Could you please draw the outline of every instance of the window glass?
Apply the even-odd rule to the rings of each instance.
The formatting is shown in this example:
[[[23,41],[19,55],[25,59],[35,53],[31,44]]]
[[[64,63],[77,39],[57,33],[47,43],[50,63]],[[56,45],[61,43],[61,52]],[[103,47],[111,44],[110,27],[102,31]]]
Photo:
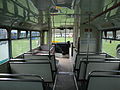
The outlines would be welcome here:
[[[40,47],[40,37],[32,37],[32,49],[37,48],[39,45]]]
[[[15,57],[16,57],[30,50],[30,40],[28,39],[22,39],[18,40],[12,40],[12,56]]]
[[[12,30],[11,33],[11,39],[17,39],[18,35],[18,31],[16,30]]]
[[[40,32],[38,32],[32,31],[32,36],[40,36]]]
[[[102,38],[106,38],[105,33],[106,32],[102,32]]]
[[[66,43],[68,41],[73,42],[73,30],[66,29],[66,32],[65,29],[63,30],[56,29],[55,32],[53,29],[52,42],[54,43],[61,42],[65,42],[65,37],[66,39]]]
[[[120,39],[120,30],[118,31],[116,31],[116,39]]]
[[[116,41],[104,40],[103,38],[102,43],[102,51],[107,53],[111,55],[111,56],[118,57],[119,56],[120,58],[120,41]]]
[[[26,36],[26,31],[20,31],[20,38],[25,38]]]
[[[5,29],[0,29],[0,39],[7,39],[7,30]]]
[[[107,38],[113,38],[113,32],[112,31],[108,31],[107,34]]]
[[[27,37],[30,37],[30,31],[28,31]]]
[[[8,41],[0,41],[0,64],[8,60],[9,56],[8,51]]]
[[[8,41],[0,41],[0,64],[8,60],[9,56],[8,49]],[[7,39],[7,30],[5,29],[0,29],[0,39]]]

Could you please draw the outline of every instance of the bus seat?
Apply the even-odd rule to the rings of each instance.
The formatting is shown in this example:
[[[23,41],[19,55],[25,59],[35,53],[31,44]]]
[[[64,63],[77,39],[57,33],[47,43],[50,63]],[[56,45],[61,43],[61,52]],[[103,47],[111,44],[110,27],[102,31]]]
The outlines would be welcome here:
[[[9,71],[9,62],[8,61],[3,63],[0,65],[0,73],[9,73],[10,69]]]
[[[120,76],[118,75],[106,75],[102,74],[104,75],[89,75],[89,79],[87,89],[85,90],[120,90],[120,84],[119,86],[120,80]]]
[[[77,54],[76,56],[74,69],[75,70],[79,69],[79,66],[80,62],[82,59],[87,57],[87,54]],[[89,58],[98,58],[102,59],[106,58],[107,55],[105,54],[89,54]]]
[[[0,74],[0,77],[4,77],[5,78],[0,78],[0,90],[45,90],[44,87],[44,81],[39,77],[38,77],[31,75],[27,75],[23,76],[25,75],[21,75],[7,74]],[[18,78],[16,78],[16,76],[20,76],[29,77],[31,76],[32,78],[30,79],[26,78],[28,79],[23,78],[25,79],[20,78],[22,79]],[[8,76],[12,76],[12,78],[8,78]],[[33,79],[34,78],[36,79]]]
[[[28,54],[24,54],[24,59],[49,59],[49,55],[38,55]]]
[[[78,80],[85,79],[87,79],[90,72],[94,71],[98,70],[96,71],[101,70],[119,70],[119,65],[118,61],[81,61],[80,64],[78,76]],[[112,74],[114,73],[110,73],[108,74]]]
[[[33,59],[46,60],[46,59],[50,61],[52,65],[52,70],[56,72],[57,70],[56,62],[55,55],[49,55],[51,56],[47,55],[36,55],[28,54],[24,54],[24,59]],[[50,57],[50,58],[49,59],[49,57]]]
[[[45,82],[48,83],[52,83],[54,80],[53,71],[52,73],[51,64],[49,61],[45,61],[43,62],[10,62],[11,72],[11,73],[16,74],[35,74],[39,75],[43,77]]]

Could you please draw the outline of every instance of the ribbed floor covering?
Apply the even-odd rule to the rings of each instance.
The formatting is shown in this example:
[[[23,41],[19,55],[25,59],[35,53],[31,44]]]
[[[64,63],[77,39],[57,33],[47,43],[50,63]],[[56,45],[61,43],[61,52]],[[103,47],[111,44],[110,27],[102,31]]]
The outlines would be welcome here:
[[[64,74],[66,73],[61,73],[57,75],[57,80],[56,85],[54,90],[76,90],[76,86],[74,80],[73,74],[69,73]]]
[[[59,56],[57,58],[58,61],[59,59],[58,70],[58,71],[56,83],[54,89],[55,90],[77,90],[74,79],[74,76],[72,70],[73,72],[72,68],[73,70],[73,63],[71,59],[67,56],[63,56],[59,54],[55,56]]]

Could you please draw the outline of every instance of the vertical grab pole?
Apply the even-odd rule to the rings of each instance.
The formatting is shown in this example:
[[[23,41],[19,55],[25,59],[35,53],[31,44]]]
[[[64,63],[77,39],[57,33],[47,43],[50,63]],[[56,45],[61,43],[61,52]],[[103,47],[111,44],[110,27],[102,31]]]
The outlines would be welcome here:
[[[88,62],[89,54],[89,49],[90,37],[90,19],[91,15],[89,13],[89,26],[87,38],[87,60]]]
[[[65,43],[66,43],[66,27],[65,27]],[[65,25],[66,26],[66,25]]]
[[[65,26],[65,44],[66,42],[66,31],[67,29],[66,27],[67,23],[66,25],[67,21],[67,17],[66,15]],[[67,11],[66,9],[66,13],[67,15]]]
[[[53,24],[54,36],[53,41],[55,41],[55,27],[54,23],[56,23],[54,21],[55,19],[53,14]]]
[[[11,29],[7,29],[8,35],[8,46],[9,50],[8,48],[9,54],[9,59],[13,58],[12,57],[12,48],[11,35]]]
[[[12,44],[11,37],[11,33],[12,27],[14,24],[18,19],[15,19],[11,24],[9,29],[7,30],[8,32],[8,39],[9,37],[8,41],[9,51],[9,59],[13,58],[12,57]]]
[[[65,44],[66,42],[66,28],[67,30],[66,26],[67,18],[66,16],[65,25]]]
[[[32,52],[32,31],[30,31],[30,52]]]
[[[84,79],[86,79],[87,67],[88,62],[87,62],[89,58],[89,49],[90,37],[91,39],[90,34],[90,20],[91,14],[89,12],[88,16],[89,14],[89,28],[87,38],[87,60],[85,64],[85,70],[84,75]]]
[[[77,28],[77,35],[78,39],[77,37],[78,41],[78,53],[77,54],[81,53],[80,52],[80,35],[78,38],[78,31],[79,25],[79,21],[77,19],[77,26],[76,24]],[[77,18],[80,16],[76,15]]]
[[[89,49],[90,37],[90,26],[91,22],[90,24],[91,20],[90,21],[91,16],[92,12],[91,14],[91,7],[90,9],[91,5],[91,0],[87,1],[89,2],[88,8],[89,6],[88,19],[88,24],[89,28],[88,29],[87,42],[87,60],[88,62],[89,53]]]
[[[48,10],[48,30],[49,34],[48,32],[49,38],[48,40],[49,44],[49,60],[51,58],[50,55],[50,49],[51,37],[51,23],[50,25],[51,21],[50,14],[50,10]]]

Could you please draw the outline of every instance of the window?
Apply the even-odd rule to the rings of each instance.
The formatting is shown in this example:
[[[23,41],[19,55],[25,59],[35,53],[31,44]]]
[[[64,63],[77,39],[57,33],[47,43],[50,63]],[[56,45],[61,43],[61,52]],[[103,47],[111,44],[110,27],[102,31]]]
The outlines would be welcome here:
[[[36,48],[40,46],[40,37],[36,37],[32,38],[32,49]]]
[[[13,30],[11,31],[11,38],[12,38],[12,56],[14,58],[26,52],[28,52],[30,50],[30,39],[26,37],[29,35],[29,31],[27,32],[26,31],[18,31],[18,30]],[[19,35],[19,36],[18,36]],[[19,37],[19,38],[18,38]]]
[[[32,49],[37,48],[39,45],[40,47],[40,38],[39,35],[40,37],[40,32],[38,32],[32,31]]]
[[[20,38],[25,38],[26,36],[26,31],[20,31]]]
[[[5,29],[0,29],[0,64],[8,60],[9,57],[8,48],[7,33],[7,30]],[[3,39],[7,39],[5,40],[3,42]],[[1,42],[1,40],[2,40],[2,41]]]
[[[0,41],[0,64],[6,61],[6,59],[7,61],[9,57],[8,50],[8,41]]]
[[[20,39],[18,40],[12,40],[12,57],[16,57],[30,50],[30,40],[28,39]]]
[[[18,31],[16,30],[12,30],[11,33],[11,39],[17,39],[18,35]]]
[[[120,39],[120,30],[118,31],[116,31],[116,39]]]
[[[119,46],[120,42],[120,41],[116,41],[106,40],[103,39],[102,42],[102,48],[103,50],[102,51],[107,53],[111,55],[112,56],[117,57],[117,47]]]
[[[27,35],[26,33],[27,37],[30,37],[30,31],[26,31]]]
[[[0,39],[7,39],[7,30],[5,29],[0,29]]]
[[[12,32],[12,36],[15,36],[12,38],[15,38],[15,39],[12,40],[12,57],[14,58],[26,52],[30,51],[30,31],[24,31],[12,30],[11,34]],[[37,48],[40,44],[40,32],[34,31],[32,31],[32,36],[31,34],[32,38],[31,36],[32,42],[32,49]],[[18,37],[19,34],[19,38],[17,38],[15,37]]]
[[[107,38],[113,38],[113,32],[112,31],[108,31],[107,34]]]
[[[66,39],[66,43],[68,41],[73,42],[73,30],[66,29],[66,32],[65,29],[63,30],[56,29],[56,33],[53,29],[52,41],[53,43],[56,42],[54,43],[61,42],[65,42],[65,37]]]
[[[40,32],[32,31],[32,37],[36,36],[40,36]]]

